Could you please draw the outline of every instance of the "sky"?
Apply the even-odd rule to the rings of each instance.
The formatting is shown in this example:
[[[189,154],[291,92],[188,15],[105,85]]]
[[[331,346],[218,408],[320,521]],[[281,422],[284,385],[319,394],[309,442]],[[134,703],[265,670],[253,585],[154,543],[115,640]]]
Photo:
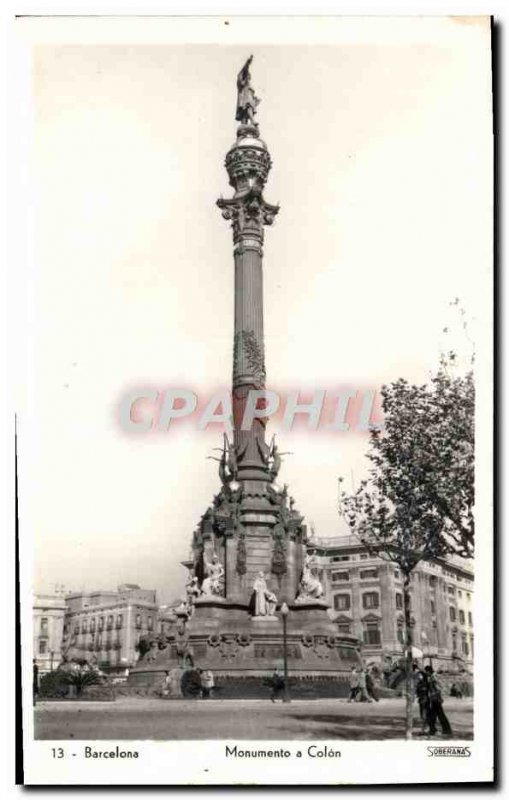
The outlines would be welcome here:
[[[223,158],[235,139],[236,76],[246,57],[253,52],[252,81],[260,101],[258,120],[273,161],[264,197],[282,208],[273,227],[266,230],[264,253],[264,297],[267,385],[281,388],[377,387],[399,377],[426,382],[444,347],[470,352],[453,300],[459,296],[474,341],[489,317],[491,292],[491,151],[489,26],[486,20],[415,19],[390,27],[390,20],[356,21],[331,34],[278,33],[231,36],[211,32],[209,44],[160,32],[155,43],[127,35],[95,45],[91,36],[62,36],[34,47],[31,185],[34,225],[33,268],[26,286],[31,305],[24,386],[25,422],[21,417],[23,517],[34,545],[34,584],[37,591],[63,583],[69,590],[110,589],[125,581],[157,589],[161,603],[181,596],[192,531],[220,486],[215,463],[206,459],[221,442],[221,432],[182,425],[162,434],[128,436],[118,425],[118,403],[127,390],[139,384],[191,388],[204,397],[230,384],[233,318],[233,266],[231,232],[214,203],[219,196],[231,196]],[[357,432],[330,434],[302,430],[280,433],[281,448],[290,452],[279,475],[319,537],[344,533],[336,508],[338,475],[355,484],[365,474],[367,435]]]

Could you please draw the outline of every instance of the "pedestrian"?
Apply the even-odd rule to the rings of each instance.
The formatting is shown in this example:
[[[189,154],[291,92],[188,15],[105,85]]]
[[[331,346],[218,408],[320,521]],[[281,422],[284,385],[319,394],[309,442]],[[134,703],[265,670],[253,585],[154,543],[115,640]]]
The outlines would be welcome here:
[[[424,670],[426,674],[428,690],[428,718],[430,735],[436,734],[436,726],[437,718],[440,723],[443,735],[448,737],[452,735],[452,730],[448,719],[443,709],[443,699],[440,685],[434,674],[432,666],[428,665]]]
[[[379,701],[378,693],[376,691],[375,684],[372,676],[370,672],[366,672],[366,688],[368,696],[372,698],[375,702]]]
[[[356,700],[357,696],[359,692],[359,678],[356,667],[353,667],[350,674],[349,684],[350,690],[348,700],[349,703]]]
[[[461,687],[455,682],[453,682],[450,689],[450,695],[451,697],[455,697],[459,699],[462,699],[463,695]]]
[[[422,734],[426,734],[429,729],[429,706],[428,685],[427,676],[423,670],[418,670],[417,679],[415,685],[415,693],[419,706],[420,717],[422,729]]]
[[[35,659],[33,659],[33,702],[35,706],[39,692],[39,669],[37,663]]]
[[[164,678],[161,692],[163,697],[169,697],[171,692],[171,674],[169,670],[166,670],[165,673],[165,678]]]
[[[275,667],[270,682],[272,688],[271,701],[274,703],[279,698],[283,699],[282,695],[284,694],[285,685],[285,681],[283,676],[277,667]]]
[[[202,697],[204,698],[208,698],[212,697],[215,685],[214,678],[212,671],[208,668],[201,671],[200,677],[201,681]]]
[[[362,666],[358,673],[359,681],[359,702],[367,702],[372,703],[373,701],[369,696],[367,690],[366,670]]]

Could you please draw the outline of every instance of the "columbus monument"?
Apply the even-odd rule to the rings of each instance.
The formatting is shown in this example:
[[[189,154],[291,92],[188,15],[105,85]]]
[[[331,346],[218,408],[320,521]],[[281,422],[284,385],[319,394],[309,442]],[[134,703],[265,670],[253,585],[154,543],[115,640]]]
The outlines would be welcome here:
[[[183,565],[188,569],[187,594],[169,632],[145,643],[144,652],[129,679],[132,686],[150,685],[167,670],[212,669],[219,683],[249,686],[283,663],[282,608],[288,609],[286,654],[290,675],[297,684],[319,680],[346,687],[345,677],[358,660],[358,640],[339,633],[328,614],[322,586],[307,546],[307,533],[302,514],[296,508],[287,486],[278,482],[283,456],[274,437],[267,439],[265,418],[256,417],[255,409],[262,407],[266,378],[264,352],[263,306],[263,258],[264,228],[273,224],[280,208],[266,201],[263,193],[272,162],[256,121],[258,100],[251,84],[251,56],[238,74],[236,116],[238,125],[236,141],[226,155],[225,165],[234,197],[216,201],[224,219],[230,222],[233,234],[234,294],[233,382],[232,387],[233,436],[225,435],[217,454],[220,488],[192,535],[191,556]]]

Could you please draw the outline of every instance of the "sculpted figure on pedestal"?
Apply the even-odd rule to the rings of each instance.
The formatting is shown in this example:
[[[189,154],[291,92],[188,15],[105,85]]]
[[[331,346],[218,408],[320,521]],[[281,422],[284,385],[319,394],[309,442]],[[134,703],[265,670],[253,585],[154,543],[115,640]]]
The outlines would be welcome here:
[[[252,54],[247,60],[238,75],[237,82],[237,87],[238,93],[235,119],[242,124],[246,124],[256,125],[254,117],[256,112],[256,108],[260,101],[256,96],[250,82],[251,78],[249,68],[253,58]]]
[[[224,569],[217,556],[214,553],[211,562],[206,563],[206,573],[207,577],[203,581],[201,589],[202,595],[208,595],[212,596],[221,594],[221,580],[224,575]]]
[[[218,471],[221,482],[223,486],[227,486],[231,482],[237,480],[238,468],[238,461],[236,449],[234,444],[230,442],[225,433],[222,448],[214,448],[215,450],[219,450],[222,455],[218,458],[213,456],[209,456],[210,459],[218,461],[219,464]]]
[[[313,573],[314,569],[314,561],[312,556],[307,553],[305,560],[297,598],[297,601],[302,601],[308,599],[319,599],[323,597],[324,593],[324,589],[322,584],[318,577]]]
[[[277,603],[277,598],[275,594],[268,589],[264,574],[261,570],[254,581],[253,586],[254,601],[253,606],[253,615],[259,617],[270,616],[274,616]]]
[[[200,589],[198,585],[198,578],[192,575],[186,584],[187,605],[189,608],[189,616],[192,616],[194,609],[194,605],[196,598],[200,596]]]

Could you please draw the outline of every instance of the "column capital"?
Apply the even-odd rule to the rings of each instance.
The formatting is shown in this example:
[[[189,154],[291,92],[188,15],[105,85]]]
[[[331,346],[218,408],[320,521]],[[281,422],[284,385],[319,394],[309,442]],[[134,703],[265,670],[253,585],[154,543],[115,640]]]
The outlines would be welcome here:
[[[272,225],[279,210],[279,207],[266,202],[260,193],[250,190],[246,194],[229,199],[220,198],[216,203],[221,210],[223,218],[232,223],[234,244],[249,249],[261,249],[264,236],[263,230],[265,225]]]

